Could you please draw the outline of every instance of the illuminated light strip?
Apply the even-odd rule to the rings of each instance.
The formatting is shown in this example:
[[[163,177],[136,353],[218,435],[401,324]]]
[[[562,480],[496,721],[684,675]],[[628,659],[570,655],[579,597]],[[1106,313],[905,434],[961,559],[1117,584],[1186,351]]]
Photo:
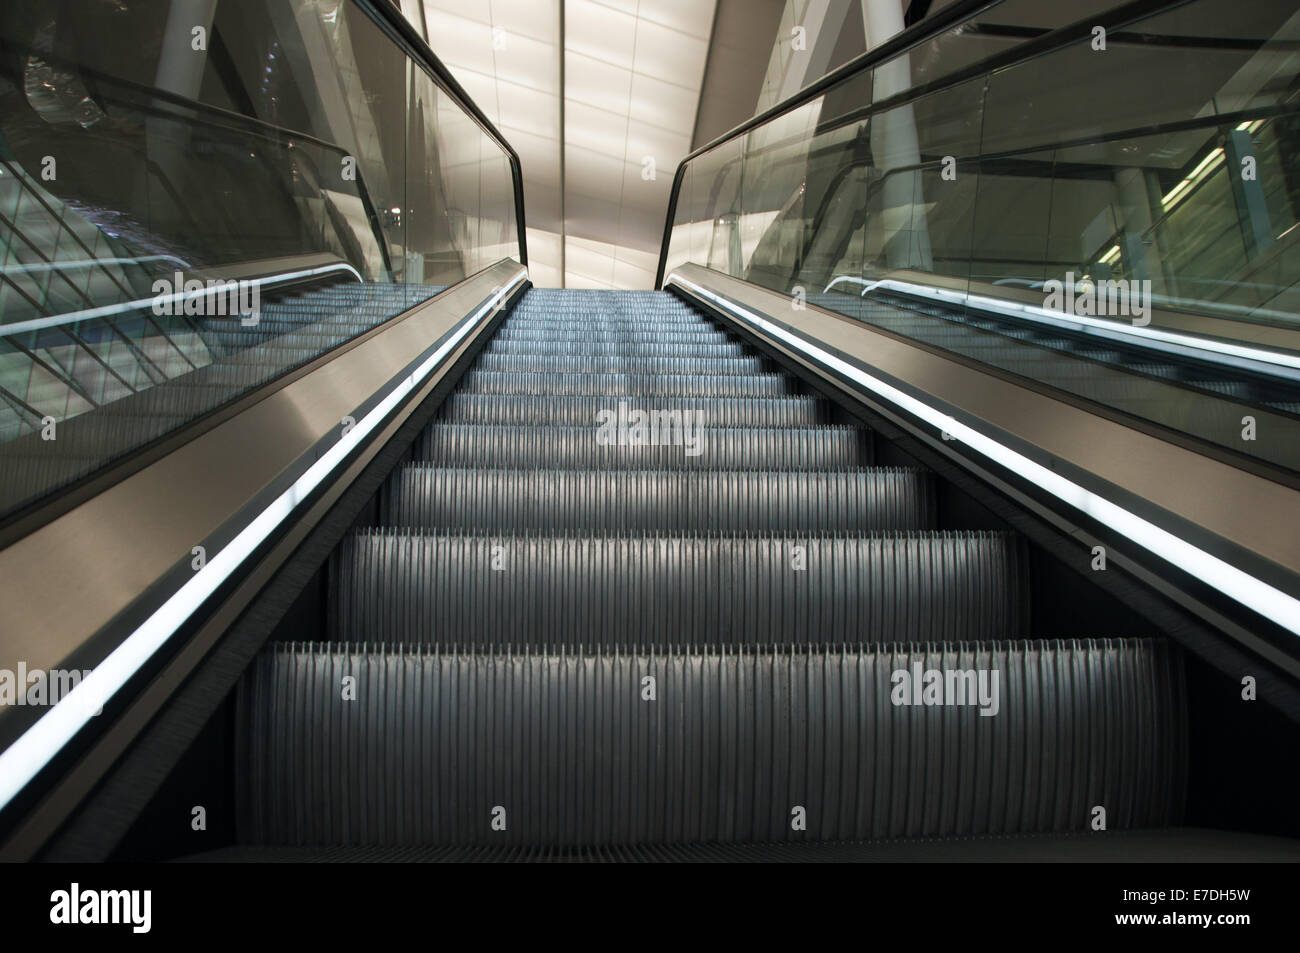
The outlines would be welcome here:
[[[151,308],[155,302],[169,302],[180,303],[193,298],[202,297],[216,290],[205,286],[204,290],[191,292],[180,291],[164,296],[158,296],[25,321],[0,326],[0,336],[4,336],[68,324],[145,308]],[[284,281],[341,271],[349,272],[364,284],[362,277],[351,265],[340,263],[327,266],[275,275],[257,279],[248,279],[247,283],[259,286],[276,284]],[[236,282],[241,279],[229,279]]]
[[[793,334],[783,328],[673,273],[668,278],[677,282],[905,410],[1004,467],[1024,477],[1076,509],[1106,525],[1151,552],[1295,634],[1300,635],[1300,601],[1160,527],[1081,486],[965,424]]]
[[[1217,147],[1205,156],[1186,178],[1177,183],[1173,189],[1162,198],[1162,207],[1167,210],[1173,205],[1182,200],[1193,186],[1201,181],[1211,170],[1211,166],[1217,168],[1218,162],[1226,157],[1222,147]]]
[[[7,264],[0,268],[0,273],[17,272],[29,273],[56,270],[76,270],[114,264],[141,264],[145,262],[170,261],[185,269],[192,268],[188,262],[171,255],[154,255],[134,257],[116,257],[92,259],[73,259],[27,264]]]
[[[4,807],[53,757],[84,726],[100,707],[134,675],[194,612],[293,511],[401,401],[411,394],[478,324],[481,318],[499,304],[528,273],[520,270],[510,282],[460,325],[449,338],[327,451],[185,583],[80,682],[0,755],[0,808]]]
[[[1266,350],[1144,326],[1127,325],[1108,320],[1070,314],[1037,306],[958,291],[937,288],[891,279],[872,281],[851,276],[839,276],[826,286],[825,292],[843,281],[862,285],[862,297],[879,287],[951,303],[967,303],[976,308],[1126,343],[1138,343],[1148,348],[1295,380],[1300,378],[1300,356]]]

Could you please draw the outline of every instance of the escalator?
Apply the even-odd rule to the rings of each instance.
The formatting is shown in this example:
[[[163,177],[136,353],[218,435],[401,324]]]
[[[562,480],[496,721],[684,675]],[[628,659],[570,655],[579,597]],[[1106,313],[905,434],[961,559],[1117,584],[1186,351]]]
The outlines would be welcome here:
[[[104,179],[92,204],[64,180],[24,188],[81,234],[127,222],[56,273],[95,275],[60,314],[26,279],[55,260],[52,230],[20,236],[43,260],[0,269],[0,282],[29,293],[0,322],[0,597],[9,604],[0,665],[85,673],[62,701],[0,711],[0,857],[57,861],[720,860],[1295,860],[1300,822],[1292,807],[1300,709],[1300,551],[1290,530],[1300,488],[1295,375],[1024,321],[1008,289],[1003,313],[967,305],[1004,263],[1030,274],[1098,252],[1133,275],[1141,242],[1108,251],[1126,222],[1128,165],[1144,161],[1157,204],[1216,134],[1300,110],[1282,69],[1255,73],[1279,99],[1204,118],[1199,86],[1168,109],[1177,139],[1112,156],[1108,143],[1157,135],[1128,125],[1085,143],[1020,120],[999,86],[1087,48],[1090,25],[1054,10],[1029,32],[997,30],[1011,3],[956,3],[684,160],[673,182],[656,291],[563,290],[531,286],[519,158],[427,48],[428,37],[393,3],[353,0],[330,10],[220,5],[209,16],[216,55],[196,76],[127,77],[88,35],[150,36],[149,57],[167,62],[139,7],[81,22],[28,3],[0,16],[0,73],[48,80],[40,96],[0,86],[18,118],[0,122],[4,161],[33,168],[46,137],[134,157],[149,188]],[[994,226],[974,195],[1009,167],[1027,179],[1071,175],[1047,240]],[[257,320],[198,312],[160,320],[145,290],[176,267],[189,276],[266,283]],[[1120,51],[1161,15],[1223,5],[1203,0],[1102,10]],[[1216,342],[1290,360],[1289,328],[1241,321],[1242,339]],[[169,192],[247,156],[257,187]],[[894,163],[898,186],[867,191],[842,172]],[[918,82],[873,90],[871,71],[914,61]],[[83,97],[106,106],[79,126],[47,102]],[[1283,33],[1271,4],[1257,44],[1226,53],[1244,61]],[[941,178],[948,136],[964,137],[959,180]],[[1281,260],[1269,302],[1282,308],[1296,282]],[[300,78],[345,76],[339,96]],[[797,136],[783,120],[812,105]],[[1024,230],[1041,195],[1026,187]],[[1244,412],[1264,437],[1240,438]],[[843,221],[831,230],[817,196]]]
[[[1027,545],[1012,532],[946,528],[930,472],[873,464],[874,437],[690,306],[669,294],[531,291],[521,300],[380,493],[373,521],[351,532],[330,559],[323,632],[288,626],[243,676],[234,706],[239,844],[209,859],[415,859],[558,856],[763,858],[826,843],[837,858],[856,856],[850,842],[1001,835],[1081,835],[1104,809],[1104,830],[1169,828],[1182,821],[1188,794],[1188,701],[1183,652],[1151,631],[1055,633],[1033,630]]]

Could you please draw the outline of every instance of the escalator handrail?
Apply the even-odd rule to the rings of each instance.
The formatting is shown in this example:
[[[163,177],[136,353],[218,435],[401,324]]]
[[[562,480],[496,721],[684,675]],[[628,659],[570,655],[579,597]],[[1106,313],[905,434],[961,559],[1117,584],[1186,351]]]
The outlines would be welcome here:
[[[662,288],[667,256],[680,188],[686,167],[696,158],[811,101],[831,87],[845,79],[871,69],[903,52],[1002,2],[1002,0],[958,0],[951,5],[905,29],[880,45],[856,57],[788,97],[687,154],[678,164],[670,193],[655,283],[655,288]]]
[[[844,80],[867,71],[1000,4],[1003,0],[958,0],[950,6],[900,32],[878,46],[865,52],[795,93],[686,155],[677,166],[670,193],[654,287],[662,289],[680,189],[687,166],[698,157],[808,103]],[[969,80],[994,68],[1001,68],[1042,55],[1086,37],[1094,25],[1100,24],[1113,31],[1117,26],[1145,18],[1164,8],[1182,5],[1189,0],[1131,0],[1105,12],[1040,34],[1022,45],[962,67],[954,73],[920,87],[909,88],[856,111],[850,121],[861,121],[877,111],[890,109],[919,95]]]

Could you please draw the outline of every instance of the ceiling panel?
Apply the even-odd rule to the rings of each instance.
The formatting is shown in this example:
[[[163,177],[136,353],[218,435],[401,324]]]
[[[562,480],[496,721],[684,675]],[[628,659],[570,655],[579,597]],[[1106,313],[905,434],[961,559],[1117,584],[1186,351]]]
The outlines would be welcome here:
[[[631,70],[635,53],[637,21],[636,17],[588,0],[568,0],[566,11],[565,38],[566,50]]]
[[[485,22],[480,22],[466,16],[426,6],[425,15],[429,33],[429,45],[447,65],[472,70],[489,75],[495,75],[495,68],[491,26]]]
[[[430,45],[518,152],[523,166],[534,282],[543,283],[560,279],[575,287],[650,287],[675,165],[689,150],[714,15],[715,0],[422,0]],[[562,47],[565,55],[564,122],[560,129],[559,56]],[[472,163],[474,156],[448,141],[445,154],[458,163]],[[654,158],[655,180],[642,179],[643,157]],[[565,3],[565,38],[559,37],[560,3]]]
[[[566,53],[565,74],[565,98],[619,114],[627,115],[633,79],[632,71],[570,51]]]
[[[553,48],[558,27],[555,21],[558,8],[555,3],[536,0],[490,0],[490,22],[495,26],[505,30],[508,35],[524,36],[544,42]],[[460,2],[450,4],[451,8],[460,7],[472,7],[476,4]]]
[[[553,43],[547,43],[528,37],[506,33],[500,36],[500,48],[494,50],[495,74],[499,80],[542,89],[552,93],[558,88],[558,71],[559,67],[556,49]]]
[[[645,20],[637,22],[635,40],[634,71],[695,90],[698,94],[708,52],[707,36],[695,36],[667,28]]]
[[[635,16],[642,5],[641,0],[593,0],[598,4],[612,9],[631,14]],[[647,4],[655,0],[646,0]]]
[[[695,112],[698,103],[699,88],[692,89],[665,82],[645,74],[633,73],[629,116],[631,120],[646,122],[689,136],[693,129]]]
[[[639,170],[645,156],[654,157],[656,176],[672,175],[678,160],[690,151],[690,136],[686,133],[675,132],[645,123],[633,122],[627,125],[626,150],[626,159],[637,164]]]
[[[466,0],[424,0],[425,16],[430,19],[436,12],[448,14],[463,19],[468,19],[490,24],[491,20],[490,4],[485,0],[478,2],[466,2]],[[441,58],[443,53],[435,47],[434,51]]]
[[[580,193],[614,202],[620,201],[623,187],[623,161],[588,150],[576,149],[570,146],[566,151],[566,194]]]

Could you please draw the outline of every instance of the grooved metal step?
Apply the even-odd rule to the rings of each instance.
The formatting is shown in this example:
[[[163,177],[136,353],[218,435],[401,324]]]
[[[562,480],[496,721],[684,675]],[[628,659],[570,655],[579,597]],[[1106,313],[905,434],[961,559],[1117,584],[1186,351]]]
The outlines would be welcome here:
[[[448,423],[464,424],[589,426],[598,422],[600,414],[611,409],[611,401],[605,396],[555,395],[544,401],[529,395],[488,395],[456,392],[449,396],[440,411],[439,419]],[[644,412],[692,413],[706,427],[807,427],[831,422],[830,405],[811,397],[801,396],[773,397],[760,399],[642,396],[637,399],[637,407]]]
[[[754,428],[660,427],[656,432],[657,445],[634,444],[635,434],[620,435],[616,427],[538,427],[434,423],[421,435],[414,450],[416,459],[457,467],[532,468],[536,467],[653,469],[670,468],[713,469],[829,469],[870,465],[871,443],[857,428],[833,426],[810,428]]]
[[[547,531],[705,533],[778,532],[831,533],[934,528],[935,509],[930,475],[917,470],[893,469],[824,472],[770,471],[671,471],[462,469],[412,465],[397,471],[386,495],[380,521],[387,526],[434,529],[451,527],[487,531]]]
[[[708,536],[451,534],[394,529],[364,531],[343,541],[331,562],[331,611],[337,637],[346,641],[571,644],[732,644],[1000,638],[1023,636],[1027,605],[1020,546],[1014,537],[1001,533],[951,532],[840,536]]]
[[[588,355],[644,356],[648,357],[733,356],[744,356],[751,353],[741,342],[711,343],[672,343],[660,341],[640,342],[622,342],[590,341],[577,348],[570,342],[526,340],[506,340],[495,337],[485,348],[485,353],[573,355],[576,351]]]
[[[1110,831],[1178,823],[1187,776],[1185,687],[1179,651],[1161,640],[1030,640],[1030,565],[1023,540],[1011,533],[946,529],[931,473],[871,467],[876,440],[866,427],[836,425],[834,408],[683,302],[663,293],[532,291],[524,295],[381,491],[368,519],[331,554],[326,583],[329,642],[269,645],[241,683],[237,699],[238,825],[242,843],[369,852],[454,852],[457,856],[690,858],[697,844],[709,858],[775,858],[780,850],[904,838],[1087,836],[1098,806]]]
[[[525,394],[537,396],[566,395],[732,397],[753,398],[790,396],[799,393],[796,383],[786,375],[778,373],[715,377],[696,375],[674,375],[619,373],[549,373],[503,372],[472,369],[462,377],[461,389],[462,393]]]
[[[489,353],[483,355],[475,365],[478,370],[505,372],[519,371],[543,373],[595,373],[705,375],[739,375],[763,373],[767,369],[763,360],[756,357],[643,357],[535,355],[496,354]]]
[[[633,331],[701,331],[717,333],[718,329],[700,316],[677,315],[634,318],[612,318],[595,315],[577,317],[561,314],[527,316],[512,314],[507,321],[511,329],[592,329],[622,332]]]
[[[597,327],[585,328],[513,328],[506,322],[498,333],[503,341],[565,341],[578,345],[589,341],[615,343],[681,343],[685,344],[706,343],[726,343],[729,339],[726,333],[719,330],[705,331],[622,331]]]
[[[282,644],[263,654],[241,686],[238,760],[249,773],[238,803],[241,832],[256,843],[290,845],[564,845],[714,842],[803,842],[853,839],[1088,831],[1097,806],[1105,809],[1108,830],[1176,824],[1186,769],[1186,720],[1180,657],[1160,641],[1081,640],[917,646],[684,650],[624,648],[611,652],[515,650],[483,651]],[[941,690],[945,704],[900,704],[902,689],[931,671],[964,673]],[[352,678],[352,701],[340,689]]]

